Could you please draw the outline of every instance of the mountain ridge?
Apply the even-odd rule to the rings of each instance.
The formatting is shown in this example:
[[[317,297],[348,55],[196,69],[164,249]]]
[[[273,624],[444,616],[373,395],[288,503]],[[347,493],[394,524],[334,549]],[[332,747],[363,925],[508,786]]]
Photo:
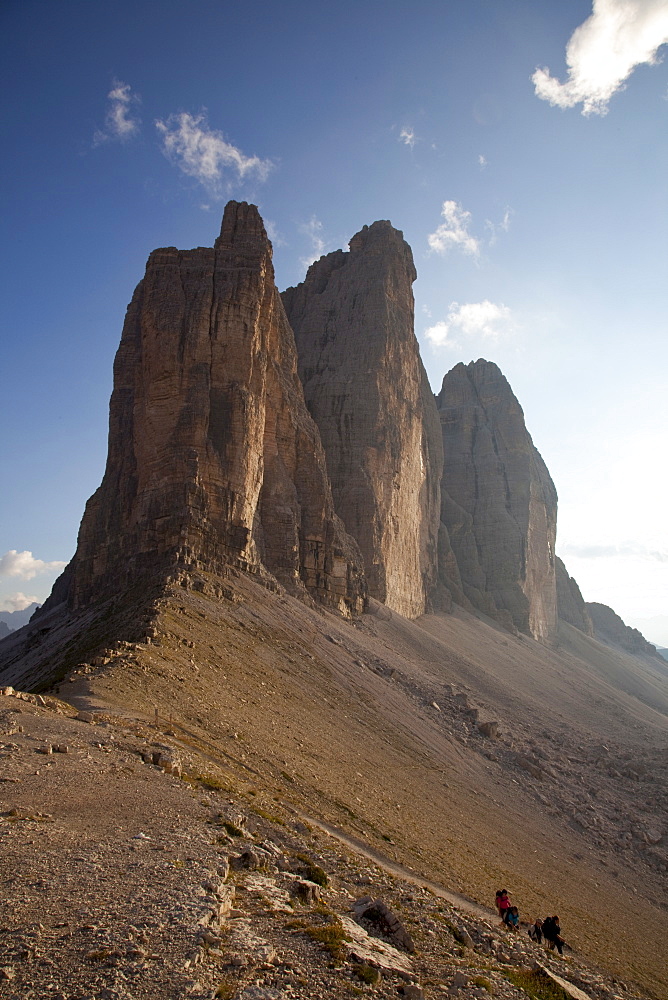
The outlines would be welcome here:
[[[624,648],[627,632],[608,626],[602,642],[590,609],[555,553],[556,491],[526,428],[520,405],[495,364],[482,360],[453,368],[437,397],[427,389],[412,330],[412,254],[389,222],[373,224],[309,270],[305,284],[284,296],[298,332],[294,335],[273,280],[270,244],[255,206],[231,202],[214,248],[155,250],[129,308],[115,366],[107,470],[83,517],[77,553],[37,616],[0,643],[0,683],[35,691],[52,691],[82,709],[170,717],[220,752],[233,752],[257,781],[316,817],[380,847],[392,845],[396,859],[482,901],[507,882],[530,911],[563,910],[583,952],[641,984],[657,1000],[668,985],[656,948],[643,929],[665,919],[668,693],[665,672],[651,643]],[[639,920],[609,941],[619,913],[619,886],[633,895]],[[329,480],[342,460],[327,417],[356,457],[336,487]],[[309,381],[320,343],[335,386]],[[348,484],[352,500],[339,516],[336,498]],[[365,395],[362,374],[381,385]]]

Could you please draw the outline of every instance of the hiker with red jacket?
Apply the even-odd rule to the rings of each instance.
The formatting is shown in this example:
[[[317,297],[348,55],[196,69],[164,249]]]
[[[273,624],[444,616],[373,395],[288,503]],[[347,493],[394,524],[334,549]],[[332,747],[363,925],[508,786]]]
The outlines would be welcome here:
[[[502,922],[505,923],[507,913],[511,906],[511,902],[508,896],[507,890],[504,889],[497,891],[496,902],[497,909]]]

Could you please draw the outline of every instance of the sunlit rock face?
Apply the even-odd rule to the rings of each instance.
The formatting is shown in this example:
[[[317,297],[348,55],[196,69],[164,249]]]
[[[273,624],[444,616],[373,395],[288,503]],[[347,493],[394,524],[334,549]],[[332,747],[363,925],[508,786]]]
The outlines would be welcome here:
[[[416,274],[411,251],[402,234],[385,221],[378,221],[352,237],[348,252],[338,251],[321,258],[310,267],[304,283],[283,292],[283,302],[297,342],[300,372],[307,404],[321,432],[336,510],[362,550],[370,594],[409,618],[424,613],[437,580],[442,448],[438,418],[414,333],[414,305],[412,286]]]
[[[557,496],[550,475],[526,428],[523,413],[505,377],[495,364],[481,360],[465,365],[460,363],[445,376],[437,401],[442,430],[444,458],[442,517],[459,569],[459,581],[448,576],[447,567],[441,566],[441,576],[455,593],[459,583],[470,604],[525,633],[546,641],[556,629],[556,587],[554,550],[556,530]]]
[[[574,578],[570,577],[562,560],[556,557],[556,571],[558,618],[579,629],[590,637],[594,635],[594,629],[590,615],[577,583]]]
[[[294,339],[274,282],[271,247],[256,207],[232,201],[227,207],[216,246],[185,251],[169,248],[154,251],[129,307],[115,363],[107,465],[102,484],[88,502],[81,526],[76,555],[57,591],[74,607],[118,593],[144,579],[154,581],[175,570],[219,571],[228,566],[273,575],[293,593],[304,592],[343,611],[361,611],[366,593],[359,550],[335,515],[319,433],[306,408],[298,375]]]

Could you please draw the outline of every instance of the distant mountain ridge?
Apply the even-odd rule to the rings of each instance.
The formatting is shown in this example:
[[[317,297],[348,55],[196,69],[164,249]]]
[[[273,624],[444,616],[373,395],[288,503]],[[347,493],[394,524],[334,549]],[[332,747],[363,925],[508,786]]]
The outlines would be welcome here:
[[[8,627],[8,631],[13,631],[20,628],[28,622],[33,614],[40,606],[37,602],[31,602],[26,608],[11,612],[7,611],[0,612],[0,623],[4,623]],[[0,631],[0,637],[4,634]]]

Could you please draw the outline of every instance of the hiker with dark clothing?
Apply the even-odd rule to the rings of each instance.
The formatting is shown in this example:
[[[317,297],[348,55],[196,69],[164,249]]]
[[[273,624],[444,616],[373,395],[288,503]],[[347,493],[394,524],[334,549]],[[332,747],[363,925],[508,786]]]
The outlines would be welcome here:
[[[503,919],[506,926],[510,929],[519,930],[519,912],[517,906],[510,906],[506,911]]]
[[[564,940],[561,936],[560,931],[559,917],[555,915],[551,917],[546,917],[543,921],[542,930],[549,950],[557,949],[559,954],[563,956],[563,950]]]
[[[528,934],[532,940],[539,944],[542,944],[543,934],[543,921],[538,917],[535,922],[528,929]]]

